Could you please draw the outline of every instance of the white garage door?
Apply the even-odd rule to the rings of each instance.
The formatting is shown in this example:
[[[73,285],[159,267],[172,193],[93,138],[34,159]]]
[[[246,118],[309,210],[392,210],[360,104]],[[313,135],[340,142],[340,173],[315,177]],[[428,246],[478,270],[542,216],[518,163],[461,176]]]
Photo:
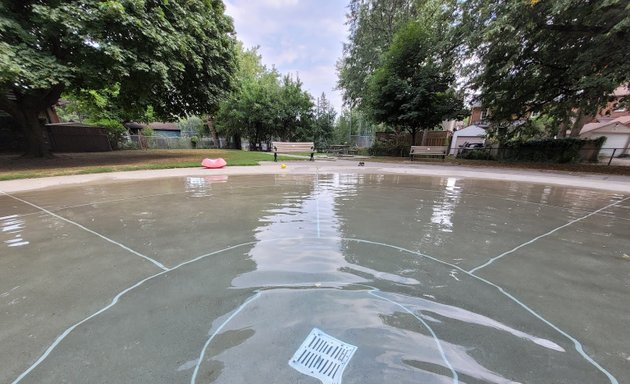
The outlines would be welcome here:
[[[628,141],[629,136],[626,134],[606,134],[607,139],[602,148],[604,148],[600,152],[600,156],[610,156],[613,152],[614,148],[626,148]],[[615,156],[619,155],[623,153],[623,150],[617,149],[615,153]]]

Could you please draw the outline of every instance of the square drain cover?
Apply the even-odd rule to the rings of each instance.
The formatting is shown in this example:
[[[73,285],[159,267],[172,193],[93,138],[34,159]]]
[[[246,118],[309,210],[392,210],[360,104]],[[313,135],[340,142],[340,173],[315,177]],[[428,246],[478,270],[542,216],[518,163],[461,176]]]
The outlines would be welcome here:
[[[304,374],[318,379],[324,384],[340,384],[343,372],[349,361],[358,347],[343,342],[331,336],[316,328],[314,328],[307,337],[289,361],[291,367]]]

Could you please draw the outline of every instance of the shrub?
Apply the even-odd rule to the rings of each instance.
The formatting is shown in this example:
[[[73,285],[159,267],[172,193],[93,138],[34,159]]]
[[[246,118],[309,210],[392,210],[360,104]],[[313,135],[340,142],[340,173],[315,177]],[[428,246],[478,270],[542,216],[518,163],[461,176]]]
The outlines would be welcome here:
[[[489,149],[470,149],[472,150],[467,150],[460,152],[457,156],[458,159],[481,160],[495,160],[491,154]]]
[[[127,133],[126,129],[120,121],[113,119],[99,119],[101,120],[94,121],[93,124],[106,128],[106,133],[112,149],[117,149],[121,148]]]
[[[181,137],[203,136],[204,132],[204,123],[202,119],[196,116],[191,116],[184,119],[180,119],[177,124],[181,131]]]
[[[605,140],[605,136],[594,140],[573,138],[555,139],[537,140],[521,142],[508,142],[499,152],[500,160],[515,161],[543,162],[560,163],[576,163],[585,160],[589,160],[593,156],[583,156],[582,151],[587,150],[598,152]]]
[[[405,157],[409,156],[410,146],[411,145],[403,143],[388,141],[377,141],[368,149],[369,154],[373,156],[396,156]]]

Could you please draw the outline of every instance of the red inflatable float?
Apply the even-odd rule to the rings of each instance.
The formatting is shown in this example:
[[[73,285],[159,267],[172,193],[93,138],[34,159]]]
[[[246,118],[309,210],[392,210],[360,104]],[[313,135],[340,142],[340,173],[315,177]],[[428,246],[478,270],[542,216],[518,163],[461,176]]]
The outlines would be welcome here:
[[[205,158],[201,163],[202,166],[208,169],[222,168],[227,164],[225,160],[222,158],[213,159]]]

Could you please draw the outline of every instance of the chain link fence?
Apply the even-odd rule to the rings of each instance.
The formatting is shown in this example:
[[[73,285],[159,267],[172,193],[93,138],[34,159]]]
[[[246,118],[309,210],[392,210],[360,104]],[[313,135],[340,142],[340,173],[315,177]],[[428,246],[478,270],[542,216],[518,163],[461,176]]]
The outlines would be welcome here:
[[[212,138],[201,138],[194,142],[190,137],[176,137],[154,136],[134,135],[130,135],[126,143],[123,144],[123,148],[128,149],[192,149],[196,148],[201,149],[216,149],[220,147],[214,142]]]

